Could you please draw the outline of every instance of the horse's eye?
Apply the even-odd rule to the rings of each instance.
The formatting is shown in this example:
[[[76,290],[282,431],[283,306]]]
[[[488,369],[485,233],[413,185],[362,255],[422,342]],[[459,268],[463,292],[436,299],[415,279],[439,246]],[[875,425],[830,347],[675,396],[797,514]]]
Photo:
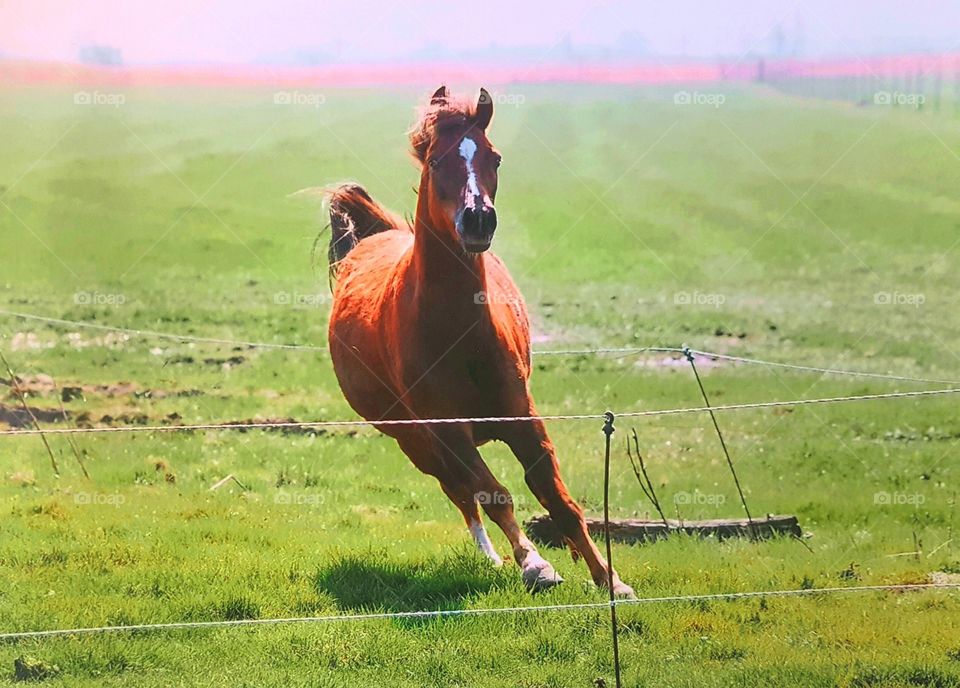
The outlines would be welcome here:
[[[439,158],[433,158],[428,161],[429,168],[436,168],[440,162]]]

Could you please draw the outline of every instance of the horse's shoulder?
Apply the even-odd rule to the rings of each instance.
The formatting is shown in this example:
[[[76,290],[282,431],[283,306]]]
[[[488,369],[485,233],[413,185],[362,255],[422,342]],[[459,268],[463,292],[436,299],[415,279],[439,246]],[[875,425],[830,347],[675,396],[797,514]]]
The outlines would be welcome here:
[[[485,269],[488,283],[499,295],[501,301],[505,300],[517,303],[525,314],[525,305],[521,293],[504,262],[495,254],[487,253]]]
[[[489,301],[494,312],[497,326],[505,343],[519,361],[524,362],[525,376],[529,374],[530,337],[529,320],[523,297],[502,260],[494,254],[487,252],[485,270],[487,275],[488,287],[492,292]]]
[[[485,268],[488,278],[492,277],[498,285],[516,288],[511,277],[508,269],[502,259],[491,251],[484,254]]]

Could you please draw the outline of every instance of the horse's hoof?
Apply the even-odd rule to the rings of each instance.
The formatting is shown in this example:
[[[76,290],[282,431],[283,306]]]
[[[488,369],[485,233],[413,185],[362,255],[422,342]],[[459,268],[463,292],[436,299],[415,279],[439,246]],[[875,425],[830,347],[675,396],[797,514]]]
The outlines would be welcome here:
[[[532,592],[539,592],[547,590],[556,586],[565,581],[548,562],[538,557],[537,560],[531,562],[524,566],[522,570],[522,576],[525,586]]]
[[[632,587],[622,582],[618,582],[614,584],[614,597],[617,599],[631,600],[638,599]]]
[[[557,586],[565,581],[550,565],[547,568],[542,570],[528,569],[523,571],[523,579],[526,586],[530,592],[541,592]]]

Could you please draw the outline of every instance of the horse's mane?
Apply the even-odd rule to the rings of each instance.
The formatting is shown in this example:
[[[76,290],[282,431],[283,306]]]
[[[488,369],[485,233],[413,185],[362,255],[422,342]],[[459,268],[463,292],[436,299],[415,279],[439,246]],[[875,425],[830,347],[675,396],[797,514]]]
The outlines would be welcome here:
[[[468,99],[452,96],[444,96],[433,100],[425,107],[419,110],[417,121],[409,132],[409,136],[413,154],[422,164],[425,160],[426,155],[436,131],[446,125],[453,125],[457,126],[468,125],[477,117],[476,105]]]

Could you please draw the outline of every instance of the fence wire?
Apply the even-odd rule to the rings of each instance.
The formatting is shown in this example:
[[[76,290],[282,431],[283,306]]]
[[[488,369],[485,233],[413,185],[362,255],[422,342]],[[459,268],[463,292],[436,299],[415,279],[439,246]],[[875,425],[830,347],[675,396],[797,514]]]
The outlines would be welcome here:
[[[198,336],[151,330],[120,327],[111,325],[64,319],[0,309],[0,316],[4,316],[49,324],[117,333],[135,337],[163,339],[188,343],[207,343],[268,350],[297,350],[317,352],[329,351],[324,345],[271,343],[246,340]],[[840,375],[888,380],[960,386],[960,381],[889,374],[777,362],[694,349],[689,349],[694,355],[714,360],[725,360],[731,362],[834,375]],[[685,347],[653,346],[637,347],[607,347],[543,350],[532,351],[534,356],[613,355],[622,357],[647,353],[661,353],[683,355]]]
[[[604,414],[562,414],[558,415],[518,416],[505,416],[378,420],[282,421],[270,421],[243,423],[207,423],[203,424],[102,427],[80,427],[37,429],[17,429],[0,431],[0,436],[58,435],[197,431],[265,429],[299,429],[310,428],[453,424],[585,420],[596,420],[605,418]],[[629,417],[645,417],[753,409],[902,398],[939,396],[960,393],[960,388],[941,389],[809,399],[801,399],[708,406],[621,412],[616,414],[618,418]]]
[[[926,590],[960,590],[960,583],[933,583],[929,584],[901,584],[736,592],[665,596],[586,603],[510,607],[401,612],[386,612],[362,614],[343,614],[307,617],[288,617],[261,619],[158,623],[10,632],[0,634],[0,642],[44,638],[126,632],[167,631],[298,624],[315,624],[385,620],[427,620],[487,615],[609,609],[611,605],[619,607],[654,604],[716,601],[731,601],[756,598],[810,597],[818,595],[881,592],[904,592]]]
[[[872,378],[896,381],[918,382],[932,384],[943,384],[960,386],[960,381],[929,378],[915,377],[831,368],[768,361],[759,359],[736,356],[712,352],[690,349],[691,354],[713,360],[722,360],[739,363],[825,374],[841,375]]]

